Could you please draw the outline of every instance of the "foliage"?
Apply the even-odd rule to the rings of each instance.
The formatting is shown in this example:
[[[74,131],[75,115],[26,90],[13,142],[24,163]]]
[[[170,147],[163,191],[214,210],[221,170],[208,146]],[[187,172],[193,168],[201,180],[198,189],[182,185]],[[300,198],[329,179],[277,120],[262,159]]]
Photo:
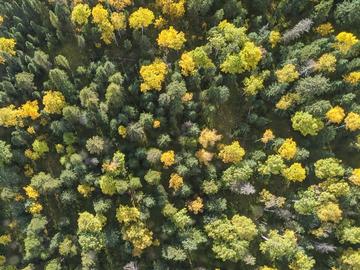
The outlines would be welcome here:
[[[264,0],[163,0],[145,1],[123,0],[80,0],[64,1],[18,0],[0,2],[0,222],[0,268],[5,270],[64,269],[150,269],[159,270],[172,269],[343,270],[360,270],[359,234],[360,192],[360,100],[359,96],[360,76],[360,0],[335,1],[331,0],[280,1]]]

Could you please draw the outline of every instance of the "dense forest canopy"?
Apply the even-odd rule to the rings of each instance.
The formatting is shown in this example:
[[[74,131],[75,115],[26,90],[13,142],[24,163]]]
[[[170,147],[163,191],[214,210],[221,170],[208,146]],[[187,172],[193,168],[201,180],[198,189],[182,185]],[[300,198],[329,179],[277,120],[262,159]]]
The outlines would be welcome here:
[[[191,269],[202,270],[360,270],[360,0],[11,0],[0,0],[0,270],[74,270],[78,269],[171,270]]]

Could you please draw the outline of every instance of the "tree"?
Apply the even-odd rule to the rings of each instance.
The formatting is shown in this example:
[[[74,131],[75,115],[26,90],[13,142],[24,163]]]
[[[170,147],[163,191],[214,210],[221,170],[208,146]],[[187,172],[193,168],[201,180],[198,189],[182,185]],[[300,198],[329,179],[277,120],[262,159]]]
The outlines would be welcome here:
[[[352,112],[350,112],[345,118],[344,122],[345,122],[346,129],[350,130],[351,131],[355,131],[359,129],[360,129],[360,115],[356,113]]]
[[[101,24],[105,21],[107,20],[108,16],[108,11],[104,8],[102,4],[97,4],[92,10],[92,12],[93,22],[100,25]]]
[[[15,56],[16,52],[15,50],[16,42],[14,39],[10,38],[8,38],[0,37],[0,53],[4,53],[13,56]]]
[[[217,134],[217,130],[213,129],[211,130],[207,128],[206,128],[201,131],[201,132],[198,140],[201,145],[205,148],[214,146],[216,142],[222,139],[222,135]]]
[[[359,25],[360,22],[358,17],[356,14],[360,11],[359,6],[360,3],[359,0],[347,0],[337,4],[334,16],[336,20],[336,22],[343,26],[347,25],[345,26]]]
[[[62,183],[57,179],[53,178],[50,174],[47,174],[43,172],[41,172],[36,175],[34,175],[31,179],[31,186],[34,188],[41,194],[51,193],[60,188]]]
[[[252,96],[256,95],[258,92],[264,88],[263,81],[264,83],[264,78],[261,76],[256,76],[252,75],[249,77],[245,78],[243,82],[245,87],[243,90],[244,90],[245,95]]]
[[[267,131],[266,129],[261,139],[261,141],[265,144],[266,144],[270,141],[272,141],[275,137],[275,135],[274,135],[272,130],[271,129],[267,129]]]
[[[88,212],[80,213],[77,221],[78,225],[78,240],[82,250],[86,252],[94,250],[95,251],[99,251],[103,249],[105,244],[104,241],[104,237],[102,233],[102,229],[104,225],[100,218]]]
[[[86,4],[77,4],[73,9],[71,15],[71,21],[80,25],[86,25],[88,22],[88,17],[90,16],[91,12],[90,7]]]
[[[289,160],[294,158],[297,152],[297,145],[295,141],[294,142],[292,138],[289,138],[285,140],[278,150],[278,152],[283,159]]]
[[[43,96],[43,101],[44,107],[45,105],[44,111],[50,114],[61,114],[62,109],[65,107],[65,98],[62,94],[61,92],[55,91],[46,91],[44,97]]]
[[[245,150],[241,147],[238,141],[234,141],[232,144],[224,146],[224,148],[220,151],[219,156],[225,164],[226,163],[236,163],[240,162],[245,154]]]
[[[360,183],[360,169],[356,168],[358,169],[354,169],[352,172],[351,176],[349,178],[350,181],[356,185],[358,185],[359,187]]]
[[[318,218],[323,222],[330,222],[339,223],[342,218],[342,211],[337,203],[329,202],[327,203],[322,205],[318,208],[317,213]]]
[[[168,150],[170,151],[163,152],[160,159],[164,166],[167,167],[172,166],[175,162],[175,152],[172,150]]]
[[[312,270],[315,264],[315,260],[311,257],[307,256],[303,250],[299,250],[301,251],[296,252],[293,260],[290,264],[289,267],[291,270]]]
[[[337,159],[333,158],[328,158],[324,159],[321,159],[315,162],[314,167],[315,165],[315,174],[318,178],[322,179],[326,179],[333,178],[338,176],[340,177],[344,175],[345,171],[341,164],[341,161]]]
[[[203,211],[203,208],[204,206],[202,198],[198,197],[194,200],[189,202],[188,205],[188,209],[189,211],[195,213],[193,214],[197,214]]]
[[[341,266],[345,267],[345,269],[355,270],[359,268],[360,266],[360,249],[354,250],[352,248],[348,248],[350,249],[345,250],[342,255],[340,259],[341,261]]]
[[[186,52],[181,55],[181,59],[179,61],[179,67],[180,65],[182,75],[186,76],[190,76],[195,74],[196,72],[196,64],[193,58],[189,52]]]
[[[332,108],[326,113],[326,117],[331,123],[340,124],[342,122],[345,117],[345,113],[344,109],[339,106],[336,106]]]
[[[277,77],[279,83],[290,83],[298,79],[299,78],[299,74],[296,68],[293,64],[286,64],[283,68],[276,71],[275,73]]]
[[[322,36],[327,36],[334,32],[334,31],[333,27],[331,23],[328,22],[326,23],[321,24],[314,30]]]
[[[115,30],[122,30],[126,29],[126,17],[124,13],[113,12],[111,15],[111,22]]]
[[[145,176],[144,177],[145,181],[151,185],[158,185],[160,183],[161,179],[161,173],[162,172],[149,169]]]
[[[358,39],[352,33],[344,32],[340,32],[336,37],[336,41],[337,41],[334,46],[334,47],[340,51],[340,52],[345,54],[349,52],[352,47],[358,42]]]
[[[12,161],[13,157],[12,151],[11,150],[11,146],[4,141],[2,140],[0,140],[0,147],[1,151],[0,156],[0,168],[4,167],[5,165],[10,163]]]
[[[310,31],[312,24],[313,26],[313,22],[311,19],[307,18],[300,21],[291,29],[283,33],[282,40],[284,43],[288,43],[300,37],[302,34]]]
[[[359,83],[360,79],[360,71],[353,71],[355,72],[350,72],[349,74],[344,77],[344,81],[349,84],[352,85],[357,85]]]
[[[277,175],[281,173],[284,168],[285,170],[286,166],[284,163],[284,161],[280,155],[270,155],[265,162],[265,164],[261,165],[258,170],[259,170],[260,173],[266,175],[272,174]]]
[[[256,46],[253,42],[246,42],[243,49],[241,50],[239,54],[232,54],[228,55],[224,62],[221,65],[221,70],[226,73],[235,74],[242,73],[245,71],[250,71],[254,69],[262,58],[262,54],[260,48]]]
[[[183,179],[179,174],[175,173],[171,174],[169,182],[169,188],[173,188],[176,192],[177,191],[182,187],[184,183]]]
[[[140,255],[143,250],[148,247],[153,243],[153,234],[140,219],[140,212],[137,208],[133,207],[124,206],[120,205],[117,211],[116,217],[120,223],[124,224],[122,231],[123,239],[132,243],[134,247],[133,254],[135,256]]]
[[[161,8],[163,14],[167,15],[171,18],[174,17],[176,18],[181,17],[184,15],[185,11],[185,5],[186,1],[184,0],[156,0],[156,5]]]
[[[230,219],[226,218],[222,219],[216,219],[205,225],[205,230],[208,236],[213,240],[212,249],[215,254],[215,256],[223,261],[231,261],[236,262],[242,260],[248,252],[250,242],[254,239],[258,232],[256,227],[252,220],[244,216],[235,215]]]
[[[278,43],[281,39],[281,35],[280,32],[276,31],[271,31],[269,35],[269,43],[270,43],[272,48],[274,48]]]
[[[109,0],[109,4],[118,10],[121,10],[133,4],[133,0]]]
[[[243,161],[236,165],[233,165],[224,171],[221,179],[225,186],[230,187],[234,184],[238,182],[244,182],[249,181],[254,172],[252,167],[251,167],[246,163],[245,162],[247,161]]]
[[[101,137],[97,136],[94,136],[90,138],[86,141],[86,147],[88,151],[92,154],[100,154],[103,152],[104,148],[104,141]]]
[[[341,242],[348,242],[352,244],[359,244],[360,242],[360,227],[357,227],[353,226],[344,229],[341,235]]]
[[[108,175],[104,175],[100,178],[99,182],[102,193],[106,194],[107,195],[114,195],[117,191],[116,183],[117,185],[117,183],[114,178]]]
[[[181,32],[176,31],[171,25],[168,29],[162,30],[159,35],[157,39],[157,42],[160,47],[162,47],[176,50],[180,50],[183,46],[186,41],[184,33],[180,31]]]
[[[147,27],[152,24],[155,18],[155,17],[152,11],[146,8],[144,8],[140,7],[140,8],[133,12],[129,17],[129,24],[131,28],[138,29],[142,29]]]
[[[155,61],[151,64],[142,66],[140,70],[140,74],[142,78],[145,81],[140,85],[141,92],[146,92],[153,89],[159,91],[161,90],[161,87],[167,73],[167,67],[166,63],[159,59],[155,59]]]
[[[330,73],[335,71],[336,69],[336,63],[337,61],[335,56],[329,53],[325,53],[320,57],[316,63],[315,68],[316,70],[321,71],[328,72]]]
[[[300,131],[303,136],[311,135],[312,136],[316,136],[320,130],[324,127],[324,125],[321,121],[321,120],[314,117],[310,114],[306,112],[299,111],[295,113],[291,119],[292,123],[292,126],[294,130]]]
[[[297,247],[297,239],[294,231],[290,230],[285,230],[283,234],[279,234],[279,231],[275,230],[271,230],[268,235],[265,241],[260,243],[260,251],[265,254],[273,261],[278,260],[284,257],[289,259],[296,253]]]
[[[300,182],[304,181],[306,177],[306,171],[302,166],[300,163],[295,163],[290,166],[290,167],[285,169],[282,171],[282,175],[289,181],[298,182],[296,181]]]

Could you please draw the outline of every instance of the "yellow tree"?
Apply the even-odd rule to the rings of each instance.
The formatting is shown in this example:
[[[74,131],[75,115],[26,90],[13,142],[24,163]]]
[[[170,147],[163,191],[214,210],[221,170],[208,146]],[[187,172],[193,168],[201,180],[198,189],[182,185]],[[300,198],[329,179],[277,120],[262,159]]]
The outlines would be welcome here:
[[[0,37],[0,53],[5,53],[10,55],[13,56],[16,54],[15,48],[16,42],[14,39],[10,38],[8,38]]]
[[[322,36],[326,36],[334,32],[334,31],[333,27],[331,23],[327,22],[327,23],[322,24],[318,26],[318,27],[314,30]]]
[[[163,153],[162,154],[160,159],[163,164],[167,167],[172,166],[175,162],[175,152],[172,150],[168,150],[170,151],[167,151]]]
[[[220,151],[219,156],[225,164],[226,163],[236,163],[240,162],[245,154],[245,150],[241,147],[238,141],[234,141],[232,144],[228,145],[227,145]]]
[[[297,146],[295,140],[294,142],[292,138],[289,138],[285,140],[278,150],[278,152],[283,159],[289,160],[293,158],[296,154],[297,150]]]
[[[347,83],[351,84],[352,85],[357,85],[360,81],[360,71],[354,71],[350,73],[344,77],[344,81]]]
[[[185,11],[185,0],[156,0],[156,2],[157,6],[161,8],[163,14],[167,15],[172,18],[174,17],[176,18],[181,17],[184,15]]]
[[[148,65],[142,66],[140,70],[140,74],[142,78],[145,81],[141,84],[140,89],[141,87],[141,92],[146,92],[153,89],[159,91],[161,90],[161,87],[162,83],[165,79],[165,77],[167,73],[167,65],[163,61],[159,59],[155,59],[155,60],[152,64]]]
[[[357,37],[351,33],[345,32],[340,32],[336,37],[336,44],[333,46],[336,48],[341,52],[345,54],[355,45],[358,41]]]
[[[282,69],[278,70],[275,72],[279,83],[290,83],[294,81],[299,78],[299,74],[296,68],[293,64],[286,64]]]
[[[0,108],[0,126],[9,127],[15,126],[19,124],[18,117],[18,111],[14,105],[10,105],[2,108]]]
[[[180,189],[183,185],[184,184],[183,177],[182,177],[176,173],[172,173],[174,174],[171,174],[169,182],[169,188],[171,188],[175,190],[176,191]]]
[[[336,57],[333,55],[329,53],[325,53],[320,57],[316,63],[315,68],[315,69],[319,71],[334,72],[336,69]]]
[[[217,130],[213,129],[211,130],[207,128],[206,128],[201,131],[198,141],[204,148],[207,148],[209,146],[214,146],[216,142],[222,139],[222,135],[217,134]]]
[[[129,18],[129,24],[131,28],[136,29],[143,29],[147,27],[152,24],[155,18],[155,17],[152,11],[146,8],[144,8],[140,7],[140,8],[132,13]]]
[[[356,113],[352,112],[350,112],[346,117],[344,121],[345,121],[346,130],[347,129],[349,129],[351,131],[355,131],[359,129],[360,129],[360,115]]]
[[[186,52],[181,55],[181,58],[179,62],[179,67],[180,65],[182,75],[187,76],[194,75],[192,74],[196,73],[196,64],[193,58],[189,52]]]
[[[111,22],[115,30],[121,30],[126,29],[126,17],[124,13],[120,13],[114,12],[111,15]]]
[[[326,117],[331,123],[340,124],[343,120],[345,116],[345,112],[344,109],[339,106],[336,106],[332,108],[326,113]]]
[[[103,21],[108,20],[108,12],[101,4],[97,4],[92,10],[92,14],[93,20],[94,23],[99,24],[103,23]]]
[[[121,18],[117,15],[113,15],[115,16],[110,18],[113,20],[110,22],[109,18],[109,14],[107,10],[101,4],[97,4],[92,10],[93,22],[98,25],[101,31],[101,40],[103,40],[105,44],[110,45],[114,38],[114,30],[115,26],[118,27],[122,27],[124,23],[122,21],[121,23]]]
[[[162,30],[159,35],[157,39],[157,42],[160,47],[168,48],[176,50],[180,50],[183,46],[186,41],[184,33],[180,31],[181,32],[176,31],[171,25],[168,29]]]
[[[133,0],[108,0],[108,3],[116,9],[119,10],[121,10],[133,4]]]
[[[62,110],[66,103],[65,104],[65,99],[61,92],[55,91],[46,91],[44,96],[43,99],[43,103],[45,107],[44,110],[46,113],[53,114],[61,114]]]
[[[269,41],[271,45],[272,48],[274,48],[278,43],[281,39],[281,35],[280,32],[276,31],[271,31],[269,37]]]
[[[20,107],[19,112],[19,116],[22,118],[30,117],[33,120],[37,119],[40,115],[38,111],[39,111],[38,101],[36,100],[32,101],[28,101]]]

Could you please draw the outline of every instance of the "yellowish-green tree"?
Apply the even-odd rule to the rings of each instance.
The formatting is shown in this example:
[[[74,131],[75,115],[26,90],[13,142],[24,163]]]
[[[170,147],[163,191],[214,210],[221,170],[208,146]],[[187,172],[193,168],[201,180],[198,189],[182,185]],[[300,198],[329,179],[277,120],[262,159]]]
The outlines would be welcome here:
[[[288,64],[283,67],[283,68],[278,70],[275,72],[279,83],[290,83],[298,79],[299,78],[299,74],[296,68],[293,64]]]
[[[88,17],[90,16],[91,12],[90,7],[86,4],[77,4],[73,9],[71,15],[71,21],[79,25],[86,25],[88,22]]]

